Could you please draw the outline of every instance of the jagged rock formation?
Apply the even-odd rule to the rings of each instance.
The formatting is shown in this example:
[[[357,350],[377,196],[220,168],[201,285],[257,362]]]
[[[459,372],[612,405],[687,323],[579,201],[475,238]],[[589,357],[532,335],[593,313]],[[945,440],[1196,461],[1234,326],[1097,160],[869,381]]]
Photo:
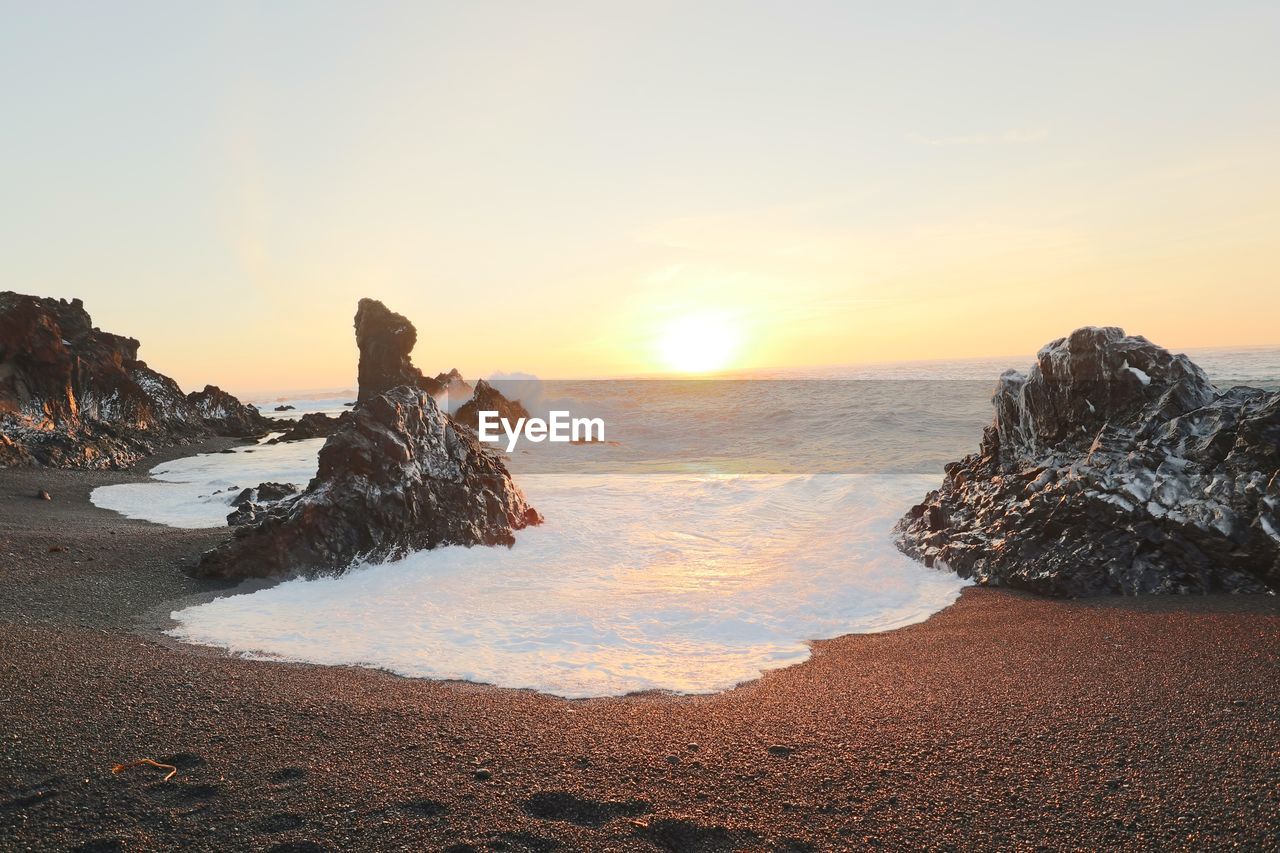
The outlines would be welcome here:
[[[263,577],[299,573],[341,572],[359,560],[379,561],[442,545],[513,544],[513,531],[542,520],[510,478],[499,456],[483,447],[441,410],[408,357],[415,335],[409,322],[373,300],[360,300],[355,327],[361,356],[359,402],[320,451],[318,472],[302,495],[255,510],[253,520],[236,528],[236,536],[204,555],[196,571],[203,575],[222,577]]]
[[[254,425],[255,412],[226,394],[217,417],[206,417],[203,396],[194,401],[185,396],[173,380],[153,370],[137,358],[139,341],[95,329],[80,299],[62,300],[2,292],[0,296],[0,465],[42,464],[61,467],[124,468],[165,445],[199,440],[212,434],[255,435],[266,431]]]
[[[478,431],[479,411],[495,411],[499,413],[499,417],[507,420],[513,425],[521,418],[529,418],[529,412],[520,402],[509,400],[482,378],[476,382],[472,398],[462,405],[454,416],[456,421]]]
[[[335,418],[321,413],[308,413],[303,415],[293,424],[289,430],[280,435],[269,440],[268,444],[303,440],[330,436],[338,430],[349,413],[345,412]]]
[[[473,387],[467,383],[461,373],[454,367],[449,372],[436,374],[434,381],[440,390],[435,394],[438,398],[443,394],[449,400],[464,401],[470,397],[474,391]]]
[[[996,417],[984,434],[979,452],[947,466],[944,483],[897,524],[898,545],[907,554],[986,584],[1011,586],[1056,596],[1280,590],[1280,394],[1249,388],[1216,389],[1193,362],[1115,328],[1089,327],[1046,345],[1027,376],[1012,370],[1001,376],[993,400]]]
[[[186,399],[201,420],[221,436],[256,436],[264,434],[274,425],[273,421],[260,413],[253,404],[243,404],[234,396],[213,385],[206,385],[202,391],[188,394]]]
[[[359,559],[378,561],[445,544],[512,544],[514,531],[541,520],[511,480],[501,461],[442,413],[431,396],[420,389],[403,385],[362,403],[339,432],[330,437],[320,452],[318,473],[301,497],[268,508],[254,525],[238,527],[236,537],[205,555],[198,570],[204,575],[226,577],[264,577],[296,572],[342,571]]]

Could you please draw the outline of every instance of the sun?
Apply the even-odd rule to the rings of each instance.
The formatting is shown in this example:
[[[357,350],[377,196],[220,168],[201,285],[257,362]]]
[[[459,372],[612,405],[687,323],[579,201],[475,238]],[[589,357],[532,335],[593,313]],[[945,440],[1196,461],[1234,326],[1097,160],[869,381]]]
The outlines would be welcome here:
[[[668,322],[658,341],[658,351],[664,363],[672,370],[684,373],[706,373],[722,370],[730,365],[737,352],[741,342],[741,336],[737,328],[724,315],[713,313],[699,313],[680,316]]]

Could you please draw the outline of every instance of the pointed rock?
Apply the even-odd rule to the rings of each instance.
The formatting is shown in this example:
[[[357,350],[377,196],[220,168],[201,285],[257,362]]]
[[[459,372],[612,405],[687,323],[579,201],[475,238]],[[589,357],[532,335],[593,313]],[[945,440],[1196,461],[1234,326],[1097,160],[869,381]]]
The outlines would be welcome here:
[[[354,323],[356,339],[359,352],[357,403],[362,403],[398,386],[407,385],[435,393],[440,390],[440,384],[423,376],[420,370],[413,365],[410,356],[417,340],[417,330],[407,318],[386,308],[380,301],[365,298],[359,301]]]

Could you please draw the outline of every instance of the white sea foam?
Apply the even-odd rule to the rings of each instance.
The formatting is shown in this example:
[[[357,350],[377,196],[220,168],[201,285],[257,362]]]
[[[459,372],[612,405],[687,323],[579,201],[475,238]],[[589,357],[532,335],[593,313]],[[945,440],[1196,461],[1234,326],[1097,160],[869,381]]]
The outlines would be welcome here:
[[[249,594],[230,596],[174,613],[173,635],[190,642],[224,647],[249,656],[378,667],[409,676],[464,679],[573,697],[616,695],[644,689],[703,692],[725,689],[767,670],[800,662],[810,654],[805,640],[889,629],[920,621],[954,601],[965,581],[924,567],[897,552],[887,538],[891,523],[937,481],[936,477],[867,475],[766,475],[730,476],[541,474],[522,477],[521,486],[547,519],[544,525],[519,532],[514,548],[444,548],[326,578],[293,581]]]
[[[303,441],[238,448],[232,453],[199,454],[159,464],[150,473],[150,481],[98,487],[91,494],[91,502],[100,507],[116,511],[126,516],[181,528],[201,528],[225,525],[231,502],[240,490],[269,481],[291,483],[304,488],[317,471],[317,454],[325,439],[310,439]]]

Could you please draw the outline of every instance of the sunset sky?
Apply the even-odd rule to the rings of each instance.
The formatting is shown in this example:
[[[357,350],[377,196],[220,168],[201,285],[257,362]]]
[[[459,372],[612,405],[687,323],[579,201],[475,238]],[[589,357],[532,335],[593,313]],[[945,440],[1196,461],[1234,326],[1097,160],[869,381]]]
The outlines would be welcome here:
[[[723,366],[739,369],[1026,353],[1082,324],[1116,324],[1173,348],[1280,343],[1280,5],[1269,3],[902,4],[841,2],[59,3],[5,3],[0,39],[1,289],[82,299],[100,327],[141,339],[141,356],[188,388],[214,382],[239,392],[352,386],[356,365],[351,319],[360,296],[378,297],[419,326],[416,361],[424,370],[521,371],[548,377],[592,377]],[[685,352],[701,327],[725,359]]]

